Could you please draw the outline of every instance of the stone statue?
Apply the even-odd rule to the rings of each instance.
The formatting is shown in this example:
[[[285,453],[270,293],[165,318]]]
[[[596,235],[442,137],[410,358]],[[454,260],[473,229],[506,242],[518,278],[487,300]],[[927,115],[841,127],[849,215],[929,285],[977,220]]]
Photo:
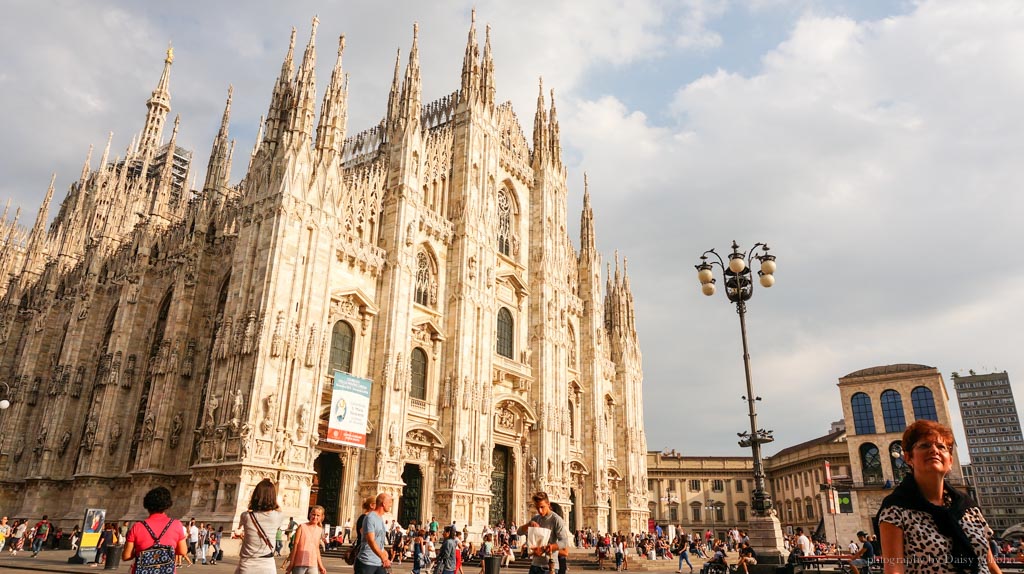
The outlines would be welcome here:
[[[90,452],[93,450],[95,443],[95,438],[97,430],[97,423],[95,413],[90,416],[86,424],[86,428],[82,438],[81,447],[85,451]]]
[[[33,449],[33,454],[37,457],[41,455],[48,435],[48,431],[46,427],[43,427],[38,434],[36,438],[36,445]]]
[[[284,311],[278,311],[274,329],[271,340],[270,352],[272,357],[278,357],[282,354]]]
[[[461,440],[461,461],[464,466],[467,463],[470,455],[469,452],[469,440],[467,436],[463,436]]]
[[[117,451],[122,434],[122,432],[120,423],[115,421],[111,430],[108,443],[108,452],[111,456]]]
[[[19,462],[23,455],[25,447],[23,438],[19,437],[18,438],[15,443],[13,454],[13,458],[15,462]]]
[[[263,399],[264,409],[264,416],[260,424],[260,429],[264,434],[268,434],[273,427],[273,417],[277,402],[276,395],[271,394]]]
[[[149,414],[144,419],[142,431],[142,438],[144,442],[150,442],[154,439],[155,433],[155,419],[153,415]]]
[[[137,280],[129,280],[126,299],[127,303],[131,304],[135,304],[137,302],[140,291],[140,282]]]
[[[248,320],[244,330],[241,349],[241,353],[247,355],[253,351],[253,347],[255,332],[256,315],[255,312],[251,311],[248,316]]]
[[[247,423],[242,426],[239,432],[240,440],[240,458],[243,460],[249,459],[250,439],[252,432],[252,426]]]
[[[375,478],[379,479],[383,476],[384,466],[384,454],[383,449],[378,448],[376,452],[375,467]]]
[[[243,404],[244,399],[240,390],[236,389],[232,398],[231,421],[236,427],[241,418],[242,418]]]
[[[536,481],[537,477],[537,460],[535,456],[531,455],[528,461],[528,470],[530,474],[532,480]]]
[[[302,403],[299,407],[297,415],[296,434],[302,440],[308,433],[307,428],[309,424],[309,405],[306,403]]]
[[[287,457],[288,446],[291,441],[291,434],[285,429],[279,429],[276,434],[274,447],[275,447],[274,453],[272,461],[275,464],[284,464]]]
[[[69,430],[65,430],[61,437],[58,450],[58,456],[63,457],[66,452],[70,442],[71,438],[71,433]]]
[[[215,423],[215,414],[220,402],[217,396],[211,393],[207,401],[206,409],[203,426],[211,429]]]
[[[181,433],[183,429],[183,415],[182,411],[178,411],[174,416],[172,420],[169,442],[169,447],[173,449],[178,447]]]

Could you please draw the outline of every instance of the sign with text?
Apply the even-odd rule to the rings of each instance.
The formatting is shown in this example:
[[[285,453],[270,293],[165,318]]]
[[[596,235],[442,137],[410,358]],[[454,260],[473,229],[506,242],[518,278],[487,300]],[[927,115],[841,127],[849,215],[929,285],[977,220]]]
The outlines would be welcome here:
[[[372,381],[347,374],[340,371],[335,371],[332,390],[330,412],[326,441],[334,443],[365,448],[366,444],[367,425]]]

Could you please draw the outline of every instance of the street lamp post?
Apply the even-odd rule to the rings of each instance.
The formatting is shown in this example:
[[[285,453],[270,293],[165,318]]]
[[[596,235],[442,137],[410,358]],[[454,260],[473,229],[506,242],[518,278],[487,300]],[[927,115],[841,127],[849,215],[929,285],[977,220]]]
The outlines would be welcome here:
[[[715,540],[717,540],[717,535],[715,527],[716,511],[716,507],[715,502],[710,498],[706,500],[705,509],[710,517],[711,524],[712,542],[712,547],[708,549],[710,553],[713,549],[713,545]]]
[[[743,399],[747,402],[750,430],[738,434],[740,447],[751,449],[753,462],[754,486],[751,503],[752,507],[751,534],[758,534],[760,544],[755,545],[752,535],[752,546],[758,547],[758,553],[772,555],[777,552],[780,560],[783,549],[780,524],[772,511],[772,500],[766,489],[761,445],[773,441],[772,430],[757,428],[756,402],[762,398],[755,395],[753,389],[746,329],[746,302],[752,297],[754,289],[753,273],[749,264],[759,262],[758,281],[762,287],[769,288],[774,284],[775,256],[769,253],[769,247],[763,243],[757,243],[747,252],[740,251],[740,247],[734,240],[726,261],[713,249],[703,252],[696,267],[702,292],[709,297],[716,292],[715,266],[719,267],[722,273],[725,293],[729,301],[735,305],[740,322],[746,393]]]

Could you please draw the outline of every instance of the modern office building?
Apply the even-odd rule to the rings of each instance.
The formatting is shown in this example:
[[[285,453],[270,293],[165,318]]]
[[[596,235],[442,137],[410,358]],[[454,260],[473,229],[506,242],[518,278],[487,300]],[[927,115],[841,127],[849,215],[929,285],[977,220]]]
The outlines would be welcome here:
[[[972,372],[967,376],[952,375],[966,435],[977,499],[989,524],[998,536],[1024,519],[1024,440],[1008,375],[1006,371],[979,375]]]

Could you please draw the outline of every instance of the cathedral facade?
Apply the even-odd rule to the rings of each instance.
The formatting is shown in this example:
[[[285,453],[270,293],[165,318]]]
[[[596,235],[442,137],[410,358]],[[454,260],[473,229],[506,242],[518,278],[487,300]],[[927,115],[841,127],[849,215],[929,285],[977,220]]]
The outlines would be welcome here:
[[[456,521],[474,531],[504,519],[518,524],[529,517],[531,493],[544,489],[571,526],[623,531],[647,530],[646,437],[642,417],[642,365],[626,261],[603,273],[586,182],[578,250],[567,235],[567,184],[555,104],[539,91],[531,142],[508,103],[497,103],[489,30],[482,47],[471,24],[458,90],[423,106],[416,31],[404,68],[398,60],[383,120],[371,129],[346,138],[347,79],[342,67],[343,36],[323,99],[316,97],[316,18],[307,46],[296,64],[294,31],[244,176],[236,185],[228,182],[235,151],[229,136],[231,90],[200,190],[191,152],[177,146],[178,118],[167,142],[172,51],[148,103],[144,126],[122,155],[111,159],[110,140],[96,169],[89,158],[48,226],[51,186],[30,230],[4,215],[0,268],[6,280],[0,311],[0,374],[11,408],[0,412],[0,508],[17,517],[47,514],[65,524],[80,520],[85,507],[107,508],[109,520],[143,518],[141,496],[156,484],[172,487],[175,514],[233,525],[259,479],[277,481],[284,512],[299,518],[314,501],[326,507],[331,525],[357,515],[360,497],[382,492],[394,494],[399,521]],[[325,442],[332,376],[338,371],[373,381],[366,449]]]

